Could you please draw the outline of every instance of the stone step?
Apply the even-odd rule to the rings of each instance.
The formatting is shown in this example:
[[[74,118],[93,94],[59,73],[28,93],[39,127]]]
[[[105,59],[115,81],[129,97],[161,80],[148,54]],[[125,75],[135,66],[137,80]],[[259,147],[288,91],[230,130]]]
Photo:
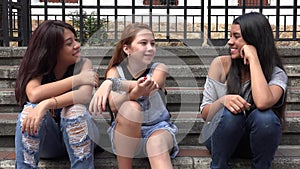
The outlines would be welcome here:
[[[168,109],[171,111],[198,111],[199,109],[200,104],[202,100],[202,96],[203,88],[199,87],[167,87],[167,92],[168,92],[166,100]],[[0,109],[0,113],[14,112],[19,109],[16,102],[13,88],[5,89],[1,89],[0,87],[0,105],[2,109]],[[300,103],[299,105],[300,99],[300,88],[296,87],[289,87],[287,93],[287,110],[300,111]]]
[[[166,86],[173,87],[203,87],[205,82],[208,71],[209,66],[205,65],[168,65],[168,74],[166,82]],[[18,69],[18,66],[7,66],[0,65],[0,88],[11,88],[15,86],[15,82]],[[299,87],[300,81],[300,64],[297,65],[293,64],[286,64],[285,68],[289,78],[288,81],[288,86],[293,87]],[[104,79],[104,77],[107,66],[102,65],[98,66],[94,65],[94,70],[97,71],[100,77],[100,84]]]
[[[156,59],[164,63],[175,64],[182,64],[182,62],[189,65],[190,64],[194,65],[197,64],[209,64],[213,58],[219,55],[224,55],[229,53],[228,47],[219,47],[221,46],[213,47],[200,47],[196,46],[178,47],[170,47],[165,46],[161,47],[157,47]],[[108,62],[113,53],[114,47],[81,47],[81,53],[82,57],[86,57],[91,59],[95,64],[99,64],[107,65]],[[26,47],[2,47],[0,50],[0,65],[19,65],[20,61],[25,53]],[[300,47],[284,46],[279,46],[278,51],[279,55],[283,58],[283,62],[286,64],[300,64]],[[178,58],[172,61],[171,62],[170,58]]]
[[[177,137],[177,139],[180,145],[199,145],[199,140],[200,132],[203,126],[204,122],[200,116],[199,112],[170,112],[172,116],[171,121],[178,127],[179,131]],[[286,121],[283,130],[283,135],[281,141],[281,145],[300,145],[300,112],[288,111],[286,114]],[[0,147],[14,147],[14,141],[16,121],[18,113],[0,113]],[[109,126],[110,122],[110,117],[108,112],[104,112],[103,115],[94,116],[94,118],[98,123],[100,129],[101,137],[104,141],[102,146],[106,148],[109,143],[109,139],[106,132]]]
[[[210,155],[208,151],[205,147],[201,146],[180,146],[180,150],[178,156],[172,160],[173,168],[176,169],[210,169],[209,165],[211,160]],[[300,148],[299,144],[294,146],[279,146],[279,147],[275,154],[275,157],[272,163],[271,169],[281,169],[286,168],[295,169],[300,168]],[[95,158],[94,162],[95,168],[100,169],[112,169],[117,168],[117,163],[116,156],[108,151],[102,152],[95,152]],[[15,159],[15,155],[14,148],[0,148],[0,168],[10,169],[14,169]],[[62,169],[66,168],[70,168],[70,164],[67,158],[59,159],[50,160],[42,159],[39,164],[39,169],[55,169],[59,168]],[[251,168],[251,159],[234,159],[230,161],[233,169],[246,169]],[[144,158],[137,158],[133,160],[133,169],[150,169],[150,166],[148,160]]]

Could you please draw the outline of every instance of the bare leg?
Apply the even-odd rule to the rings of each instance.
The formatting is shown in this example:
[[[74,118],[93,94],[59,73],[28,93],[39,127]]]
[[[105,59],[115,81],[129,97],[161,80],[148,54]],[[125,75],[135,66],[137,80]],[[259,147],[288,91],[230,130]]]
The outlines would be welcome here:
[[[146,145],[147,151],[148,156],[150,163],[152,169],[171,169],[173,168],[170,157],[169,152],[170,150],[173,146],[173,138],[169,131],[165,130],[157,130],[159,131],[155,131],[149,138]]]
[[[140,105],[137,103],[132,101],[128,101],[128,102],[123,103],[118,112],[118,114],[116,120],[116,124],[114,136],[114,141],[117,154],[118,165],[119,169],[128,169],[132,168],[132,159],[135,153],[140,145],[141,141],[141,129],[142,117]]]

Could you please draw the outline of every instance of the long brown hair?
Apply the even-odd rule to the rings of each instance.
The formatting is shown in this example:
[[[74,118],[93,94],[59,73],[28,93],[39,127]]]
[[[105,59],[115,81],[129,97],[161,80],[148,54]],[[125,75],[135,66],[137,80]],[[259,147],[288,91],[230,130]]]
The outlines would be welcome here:
[[[17,103],[22,107],[28,100],[26,93],[26,86],[28,82],[32,79],[37,77],[46,75],[52,72],[57,62],[57,57],[64,44],[64,29],[68,29],[73,32],[76,37],[75,29],[70,25],[62,21],[46,20],[34,31],[27,48],[24,56],[20,64],[18,74],[16,80],[15,92],[15,96]]]
[[[131,44],[135,38],[137,33],[138,33],[142,30],[144,30],[146,29],[152,32],[153,36],[154,36],[153,32],[150,27],[146,24],[140,23],[133,23],[126,26],[122,34],[121,39],[116,45],[114,52],[106,70],[105,77],[107,77],[107,73],[111,68],[116,66],[120,64],[126,57],[127,59],[127,55],[123,50],[123,46],[128,44],[129,48]]]

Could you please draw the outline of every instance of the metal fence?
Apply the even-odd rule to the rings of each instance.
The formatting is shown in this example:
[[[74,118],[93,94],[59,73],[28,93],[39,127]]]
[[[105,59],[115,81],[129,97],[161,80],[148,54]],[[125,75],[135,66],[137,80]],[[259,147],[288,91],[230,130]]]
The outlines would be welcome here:
[[[229,1],[209,0],[115,0],[108,1],[98,0],[89,0],[88,2],[80,0],[0,0],[0,12],[1,16],[0,31],[0,46],[26,46],[34,29],[45,20],[62,20],[71,23],[77,30],[79,39],[82,43],[90,45],[111,45],[119,39],[124,27],[128,24],[134,22],[142,22],[150,25],[155,34],[156,41],[161,42],[181,42],[187,45],[201,45],[206,42],[213,45],[225,45],[228,39],[228,33],[232,20],[243,13],[251,11],[258,11],[266,15],[273,23],[274,36],[277,41],[299,41],[300,37],[299,29],[296,24],[299,19],[298,8],[298,0],[291,0],[291,5],[284,5],[280,4],[280,0],[271,0],[277,4],[268,4],[266,0],[236,0],[237,4],[229,4]]]

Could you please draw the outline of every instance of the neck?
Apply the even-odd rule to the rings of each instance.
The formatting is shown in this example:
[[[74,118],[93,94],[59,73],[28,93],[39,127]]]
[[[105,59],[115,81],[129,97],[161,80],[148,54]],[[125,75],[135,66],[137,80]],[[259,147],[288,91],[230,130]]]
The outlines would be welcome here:
[[[68,67],[66,65],[56,64],[56,65],[53,71],[54,71],[54,74],[57,80],[58,79],[59,80],[63,78],[63,76],[67,70]]]
[[[140,63],[134,61],[130,59],[128,59],[127,67],[129,71],[133,76],[135,78],[136,78],[143,74],[144,70],[145,71],[147,67],[147,65],[144,65]]]

